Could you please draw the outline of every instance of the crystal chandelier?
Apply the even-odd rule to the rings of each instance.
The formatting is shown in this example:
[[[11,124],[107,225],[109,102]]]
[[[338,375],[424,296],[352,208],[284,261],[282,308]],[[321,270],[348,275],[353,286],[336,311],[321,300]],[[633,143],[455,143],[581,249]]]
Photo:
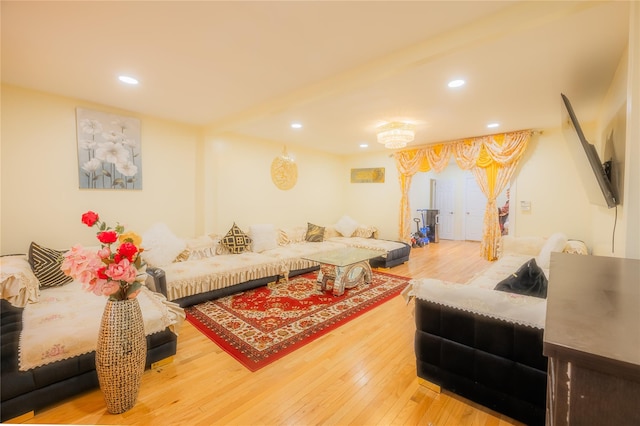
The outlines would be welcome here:
[[[387,148],[392,149],[403,148],[409,143],[413,141],[415,135],[414,132],[414,127],[412,124],[399,122],[392,122],[382,125],[377,128],[377,140]]]

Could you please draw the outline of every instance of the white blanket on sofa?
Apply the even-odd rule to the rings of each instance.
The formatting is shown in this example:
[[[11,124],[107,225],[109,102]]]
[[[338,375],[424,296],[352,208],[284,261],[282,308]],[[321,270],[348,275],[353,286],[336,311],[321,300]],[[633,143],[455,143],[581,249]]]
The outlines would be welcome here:
[[[19,370],[23,371],[94,351],[97,345],[97,341],[102,314],[108,298],[97,296],[83,290],[79,282],[73,282],[63,286],[41,290],[40,301],[28,304],[23,311],[23,329],[20,336],[19,353]],[[166,300],[161,294],[155,293],[143,287],[138,299],[143,315],[145,334],[149,335],[162,331],[169,326],[176,334],[184,318],[184,312],[179,306]]]
[[[511,293],[473,286],[466,284],[451,283],[435,279],[415,279],[410,282],[410,289],[406,295],[446,306],[522,325],[540,329],[544,329],[546,312],[546,299]]]

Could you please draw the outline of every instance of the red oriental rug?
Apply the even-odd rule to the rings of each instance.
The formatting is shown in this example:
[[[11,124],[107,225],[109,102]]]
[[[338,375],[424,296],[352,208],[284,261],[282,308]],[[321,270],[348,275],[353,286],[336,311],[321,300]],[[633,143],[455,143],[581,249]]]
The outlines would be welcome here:
[[[372,281],[369,285],[362,283],[351,289],[347,289],[342,296],[333,296],[331,287],[324,292],[319,291],[315,272],[295,277],[286,282],[272,283],[256,289],[185,308],[187,320],[252,372],[273,362],[398,295],[407,285],[409,278],[373,271]]]

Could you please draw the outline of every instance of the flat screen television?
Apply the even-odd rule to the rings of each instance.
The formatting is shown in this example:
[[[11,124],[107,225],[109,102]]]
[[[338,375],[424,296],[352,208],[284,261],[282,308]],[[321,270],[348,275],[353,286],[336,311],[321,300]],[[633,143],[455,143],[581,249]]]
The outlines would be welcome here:
[[[609,159],[605,163],[601,162],[600,158],[594,146],[587,141],[569,100],[564,94],[561,94],[563,106],[562,128],[572,157],[573,158],[577,168],[589,201],[594,204],[612,208],[619,204],[616,188],[614,186],[611,181],[613,161]]]

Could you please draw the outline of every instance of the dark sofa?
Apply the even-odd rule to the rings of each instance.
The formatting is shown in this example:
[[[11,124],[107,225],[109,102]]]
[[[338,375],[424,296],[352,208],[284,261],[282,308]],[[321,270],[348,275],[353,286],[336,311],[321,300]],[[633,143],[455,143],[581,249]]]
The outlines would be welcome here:
[[[0,410],[0,421],[3,422],[31,412],[36,412],[50,405],[99,386],[95,365],[95,352],[46,365],[26,371],[18,371],[18,346],[22,323],[22,308],[15,307],[5,300],[0,300],[1,375],[0,380],[1,395]],[[167,328],[164,331],[147,336],[147,351],[146,368],[150,368],[152,364],[176,354],[177,336]]]
[[[376,268],[390,268],[399,265],[408,261],[411,249],[410,245],[404,242],[401,242],[404,246],[400,248],[389,251],[386,255],[377,257],[370,260],[371,267]]]
[[[542,353],[543,329],[535,328],[420,299],[415,299],[415,347],[417,374],[420,378],[510,417],[530,425],[542,425],[545,421],[546,387],[547,381],[547,359]]]

